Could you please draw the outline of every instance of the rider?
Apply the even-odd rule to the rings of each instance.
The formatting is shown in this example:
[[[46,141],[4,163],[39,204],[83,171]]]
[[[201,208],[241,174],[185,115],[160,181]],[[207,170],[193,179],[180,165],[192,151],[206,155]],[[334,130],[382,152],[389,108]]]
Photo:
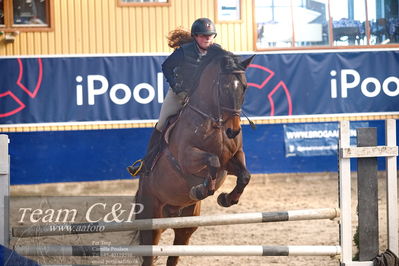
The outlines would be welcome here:
[[[209,18],[199,18],[192,23],[191,33],[178,29],[171,32],[168,37],[168,43],[171,48],[178,48],[162,63],[162,68],[164,75],[170,86],[161,109],[159,119],[154,129],[147,148],[147,153],[143,160],[138,160],[126,169],[133,176],[139,174],[143,168],[150,167],[158,152],[159,152],[162,134],[167,120],[170,116],[177,114],[182,107],[187,97],[194,85],[193,75],[204,58],[208,53],[211,48],[222,48],[213,42],[217,34],[214,23]]]

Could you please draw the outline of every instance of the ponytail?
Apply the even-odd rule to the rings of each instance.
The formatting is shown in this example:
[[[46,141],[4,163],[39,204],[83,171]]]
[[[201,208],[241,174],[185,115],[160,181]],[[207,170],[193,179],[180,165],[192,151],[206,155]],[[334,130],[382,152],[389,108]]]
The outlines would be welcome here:
[[[174,49],[175,49],[186,43],[193,41],[193,37],[192,37],[190,32],[181,28],[177,28],[177,29],[170,31],[167,38],[168,40],[168,46]]]

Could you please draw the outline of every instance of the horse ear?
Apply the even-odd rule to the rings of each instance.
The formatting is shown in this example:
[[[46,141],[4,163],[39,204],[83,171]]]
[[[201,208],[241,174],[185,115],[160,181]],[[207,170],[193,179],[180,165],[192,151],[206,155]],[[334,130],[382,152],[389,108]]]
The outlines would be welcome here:
[[[244,69],[246,69],[248,66],[252,61],[255,56],[255,55],[252,56],[246,59],[241,62],[240,61],[240,66]]]

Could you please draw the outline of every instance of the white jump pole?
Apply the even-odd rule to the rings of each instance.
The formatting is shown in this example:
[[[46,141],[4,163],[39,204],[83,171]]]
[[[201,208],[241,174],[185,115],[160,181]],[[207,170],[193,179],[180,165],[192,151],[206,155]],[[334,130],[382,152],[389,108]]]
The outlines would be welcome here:
[[[0,135],[0,244],[7,247],[9,246],[9,208],[8,202],[10,179],[10,172],[8,148],[9,140],[7,135]]]
[[[205,226],[227,225],[236,224],[262,223],[275,222],[309,220],[324,219],[333,219],[339,216],[339,210],[334,208],[295,210],[276,212],[266,212],[244,213],[217,215],[203,216],[178,217],[172,218],[161,218],[134,220],[132,222],[118,223],[106,223],[102,222],[94,223],[62,224],[35,226],[18,227],[12,228],[12,235],[15,237],[31,237],[75,234],[94,233],[117,232],[123,231],[144,230],[164,229],[171,228],[183,228]]]
[[[340,246],[270,246],[238,245],[218,246],[206,245],[188,246],[184,245],[162,246],[99,246],[60,246],[19,246],[15,247],[15,251],[24,256],[109,256],[113,254],[120,254],[134,256],[335,256],[341,253]]]
[[[399,255],[398,250],[398,206],[397,201],[398,197],[397,192],[397,156],[391,156],[386,158],[386,169],[387,177],[386,175],[387,207],[387,222],[388,242],[388,246],[390,250],[398,256]],[[396,120],[390,119],[386,121],[385,125],[386,135],[386,146],[391,147],[396,147]]]
[[[351,179],[350,158],[342,158],[341,154],[339,154],[339,205],[341,213],[340,226],[340,242],[342,250],[341,251],[341,262],[345,264],[345,263],[352,262],[352,224],[351,193]],[[350,147],[350,130],[349,121],[340,121],[339,125],[339,150]]]

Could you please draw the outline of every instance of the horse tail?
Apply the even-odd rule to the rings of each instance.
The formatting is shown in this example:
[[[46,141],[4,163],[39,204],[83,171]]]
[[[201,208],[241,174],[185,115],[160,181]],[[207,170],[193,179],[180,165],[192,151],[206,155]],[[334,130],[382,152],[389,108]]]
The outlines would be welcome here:
[[[181,46],[186,43],[193,41],[193,37],[192,37],[190,32],[182,28],[177,28],[174,30],[170,31],[167,38],[168,40],[168,46],[174,49],[175,49]]]

